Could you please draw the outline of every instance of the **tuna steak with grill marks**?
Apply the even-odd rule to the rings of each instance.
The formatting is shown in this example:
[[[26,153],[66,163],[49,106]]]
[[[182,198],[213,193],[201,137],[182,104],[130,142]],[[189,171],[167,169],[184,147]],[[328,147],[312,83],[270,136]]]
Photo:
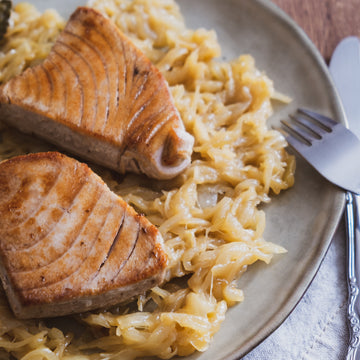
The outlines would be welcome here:
[[[20,156],[0,163],[0,272],[2,282],[15,315],[21,318],[48,317],[86,311],[91,309],[113,305],[124,301],[147,290],[163,281],[167,261],[167,257],[163,249],[163,240],[157,228],[110,190],[104,182],[84,164],[56,152]]]
[[[123,35],[111,21],[93,9],[81,7],[75,11],[44,62],[27,70],[0,87],[0,119],[26,133],[34,134],[84,158],[93,161],[122,173],[129,171],[146,174],[150,177],[161,179],[173,178],[184,170],[190,163],[194,139],[185,129],[170,93],[166,80],[145,56],[128,38]]]

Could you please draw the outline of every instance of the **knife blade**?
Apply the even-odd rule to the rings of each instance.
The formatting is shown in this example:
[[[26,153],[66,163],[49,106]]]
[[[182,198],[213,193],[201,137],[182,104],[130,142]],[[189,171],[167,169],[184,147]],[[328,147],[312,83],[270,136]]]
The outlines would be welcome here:
[[[360,68],[360,41],[358,37],[351,36],[342,40],[337,46],[331,58],[329,68],[336,87],[340,96],[349,125],[349,128],[360,138]]]
[[[360,360],[360,252],[360,196],[348,192],[346,195],[346,205],[345,212],[347,236],[347,257],[348,267],[347,271],[348,291],[348,321],[350,337],[346,360]],[[352,36],[344,39],[339,43],[334,52],[330,62],[329,69],[343,105],[345,114],[350,128],[360,139],[360,40],[356,37]]]

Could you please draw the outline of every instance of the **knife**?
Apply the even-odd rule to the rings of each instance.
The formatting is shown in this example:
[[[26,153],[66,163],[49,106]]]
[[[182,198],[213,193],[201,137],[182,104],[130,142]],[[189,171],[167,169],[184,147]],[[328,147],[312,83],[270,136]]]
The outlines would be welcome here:
[[[346,358],[348,360],[360,360],[360,196],[348,192],[346,195],[346,203],[345,212],[347,236],[347,249],[348,267],[347,271],[348,291],[348,320],[350,335],[348,351]],[[360,40],[356,37],[352,36],[344,39],[339,43],[334,52],[330,62],[329,69],[341,99],[349,126],[356,136],[360,138]],[[360,159],[358,164],[354,164],[354,166],[360,166]]]

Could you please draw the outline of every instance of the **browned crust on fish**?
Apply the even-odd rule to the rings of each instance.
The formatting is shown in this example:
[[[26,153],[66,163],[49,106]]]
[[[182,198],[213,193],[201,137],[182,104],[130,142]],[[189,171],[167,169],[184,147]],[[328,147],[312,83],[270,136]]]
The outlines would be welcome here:
[[[81,156],[121,172],[131,171],[162,179],[172,178],[180,173],[190,164],[193,142],[193,137],[185,131],[183,123],[175,106],[166,81],[162,75],[130,40],[119,31],[112,22],[93,9],[82,7],[75,11],[44,62],[26,71],[0,87],[0,119],[24,132],[34,134],[58,145]]]
[[[0,163],[0,276],[11,306],[16,316],[23,318],[58,316],[117,304],[142,293],[163,281],[167,260],[160,231],[143,216],[138,214],[118,196],[109,190],[105,183],[84,164],[56,152],[50,152],[20,156]]]

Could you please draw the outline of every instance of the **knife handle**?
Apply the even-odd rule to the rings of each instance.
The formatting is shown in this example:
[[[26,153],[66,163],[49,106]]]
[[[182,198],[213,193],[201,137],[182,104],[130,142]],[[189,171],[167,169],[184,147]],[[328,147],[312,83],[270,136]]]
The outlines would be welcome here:
[[[360,360],[360,288],[360,196],[349,192],[346,192],[346,207],[345,212],[347,236],[347,257],[348,269],[347,273],[348,287],[348,322],[350,334],[350,339],[347,356],[346,357],[347,360]]]

